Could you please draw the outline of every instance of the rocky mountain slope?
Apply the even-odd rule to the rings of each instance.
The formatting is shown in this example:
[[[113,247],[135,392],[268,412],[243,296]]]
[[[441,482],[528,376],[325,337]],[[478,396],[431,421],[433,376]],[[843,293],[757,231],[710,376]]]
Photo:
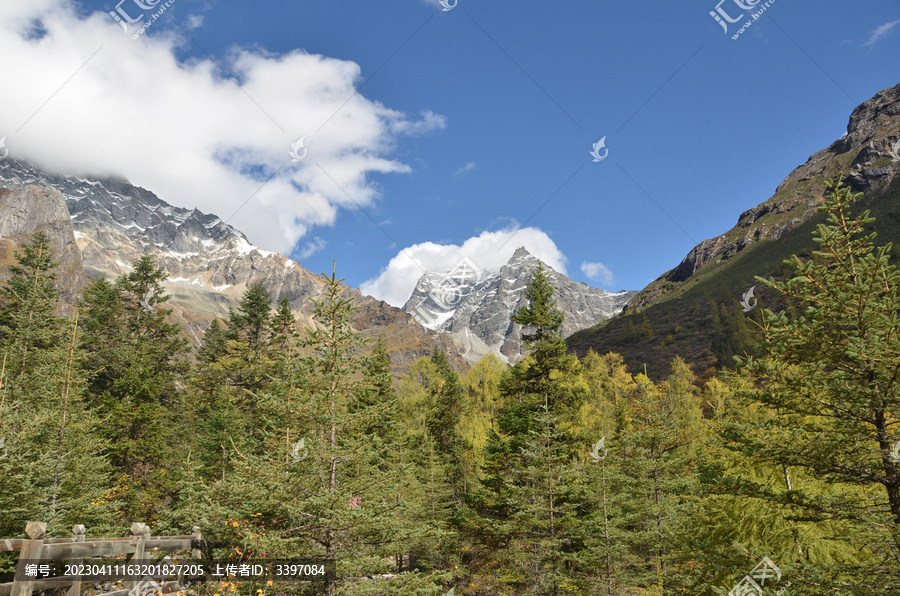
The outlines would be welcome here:
[[[844,172],[846,182],[857,192],[866,193],[857,210],[870,209],[876,219],[877,243],[894,242],[896,258],[900,244],[900,85],[882,91],[853,110],[845,135],[792,171],[767,200],[741,214],[736,225],[726,233],[698,244],[676,267],[659,277],[631,300],[620,317],[574,334],[567,342],[576,353],[617,351],[636,373],[646,364],[651,377],[659,378],[668,373],[668,364],[676,354],[687,360],[699,374],[709,374],[713,367],[731,364],[730,348],[740,351],[746,346],[733,342],[734,327],[744,315],[739,301],[746,290],[754,286],[761,306],[774,299],[754,278],[785,275],[783,261],[793,254],[808,255],[815,247],[810,234],[825,218],[817,209],[825,200],[825,180]],[[757,310],[745,316],[758,319]],[[722,344],[733,343],[723,351]]]
[[[264,251],[250,244],[244,235],[214,215],[170,206],[151,192],[115,178],[66,176],[43,171],[30,163],[9,158],[0,162],[0,186],[9,190],[0,191],[0,252],[5,262],[11,260],[11,251],[2,247],[14,245],[38,226],[49,227],[64,261],[66,297],[73,300],[85,278],[115,277],[129,270],[131,262],[148,252],[170,273],[165,287],[172,296],[173,317],[185,328],[192,342],[197,346],[209,321],[227,316],[229,307],[235,307],[248,286],[262,282],[275,302],[286,295],[301,325],[311,325],[311,301],[321,295],[323,284],[319,277],[283,255]],[[389,344],[392,360],[398,370],[438,346],[446,350],[454,363],[465,366],[449,338],[422,328],[405,312],[346,287],[359,307],[352,324],[366,336],[383,335]],[[16,227],[2,222],[30,221],[33,225]]]
[[[857,192],[869,192],[888,187],[898,174],[900,161],[890,154],[900,149],[900,92],[900,85],[882,91],[856,108],[851,115],[846,134],[826,148],[817,152],[787,176],[769,199],[741,214],[736,225],[726,233],[700,243],[673,269],[665,273],[638,294],[626,307],[626,311],[633,311],[657,302],[662,298],[693,278],[706,267],[721,264],[754,243],[777,240],[813,217],[824,200],[825,180],[843,171],[848,184]]]
[[[449,334],[468,361],[475,362],[487,353],[494,353],[507,362],[517,362],[523,355],[520,326],[511,322],[510,317],[518,308],[528,306],[523,291],[540,261],[523,248],[519,248],[499,272],[483,272],[471,261],[465,260],[450,272],[428,272],[419,279],[412,295],[403,308],[428,328]],[[566,336],[616,315],[636,292],[628,291],[613,293],[576,282],[545,265],[550,282],[555,290],[558,304],[566,316],[561,332]]]

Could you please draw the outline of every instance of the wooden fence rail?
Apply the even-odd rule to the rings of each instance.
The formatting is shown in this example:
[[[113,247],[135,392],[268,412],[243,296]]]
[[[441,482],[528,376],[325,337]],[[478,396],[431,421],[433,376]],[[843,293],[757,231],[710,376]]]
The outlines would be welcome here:
[[[191,535],[151,537],[149,528],[143,523],[133,523],[131,529],[131,536],[122,538],[107,538],[85,539],[85,526],[79,525],[73,526],[73,538],[63,539],[45,539],[46,523],[33,521],[26,524],[25,539],[0,539],[0,551],[20,551],[15,582],[0,584],[0,596],[31,596],[34,591],[54,589],[70,586],[66,596],[81,596],[81,578],[45,580],[25,576],[25,564],[46,560],[68,559],[72,565],[80,565],[85,558],[102,557],[131,554],[129,561],[147,560],[149,553],[182,551],[191,550],[193,558],[201,558],[201,553],[197,549],[202,538],[199,527],[194,527]],[[135,576],[123,576],[125,589],[107,593],[101,596],[127,596],[140,582],[142,578]],[[163,587],[181,588],[177,582],[166,582]]]

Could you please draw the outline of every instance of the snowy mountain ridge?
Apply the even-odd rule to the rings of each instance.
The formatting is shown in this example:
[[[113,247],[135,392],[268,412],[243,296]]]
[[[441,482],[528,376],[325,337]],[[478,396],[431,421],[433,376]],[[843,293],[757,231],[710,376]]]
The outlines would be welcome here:
[[[243,234],[217,216],[170,205],[151,192],[116,178],[62,175],[45,171],[25,161],[8,158],[0,161],[0,186],[38,196],[39,189],[62,197],[59,207],[74,235],[73,249],[80,254],[76,259],[88,279],[114,278],[131,270],[130,263],[149,253],[169,274],[164,286],[172,298],[167,304],[173,311],[174,320],[183,326],[194,345],[200,345],[205,328],[215,318],[225,319],[251,285],[261,282],[274,302],[287,297],[301,326],[312,327],[311,304],[323,292],[323,280],[288,257],[261,249],[251,244]],[[397,371],[440,345],[455,363],[463,364],[449,337],[424,329],[403,311],[361,293],[358,289],[347,287],[346,291],[359,308],[353,318],[353,326],[365,336],[383,335]]]
[[[475,362],[487,353],[493,353],[509,364],[520,360],[525,354],[521,339],[521,326],[511,323],[510,316],[519,308],[526,306],[525,289],[540,261],[524,248],[519,248],[498,272],[484,271],[469,259],[465,259],[449,272],[429,271],[422,275],[404,309],[426,328],[449,334],[468,361]],[[561,332],[566,336],[618,314],[636,291],[609,292],[574,281],[544,264],[550,282],[556,292],[557,303],[566,315]]]

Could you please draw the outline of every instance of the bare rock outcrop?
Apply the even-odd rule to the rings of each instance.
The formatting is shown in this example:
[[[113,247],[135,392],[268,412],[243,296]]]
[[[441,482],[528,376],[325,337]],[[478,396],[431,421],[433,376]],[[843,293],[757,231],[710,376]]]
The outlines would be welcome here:
[[[5,280],[9,278],[8,266],[15,263],[14,251],[28,241],[35,232],[42,230],[49,236],[54,259],[58,264],[56,271],[59,280],[61,301],[67,305],[71,305],[80,292],[86,280],[81,253],[77,243],[64,197],[59,191],[39,186],[28,185],[16,189],[0,188],[0,279]]]

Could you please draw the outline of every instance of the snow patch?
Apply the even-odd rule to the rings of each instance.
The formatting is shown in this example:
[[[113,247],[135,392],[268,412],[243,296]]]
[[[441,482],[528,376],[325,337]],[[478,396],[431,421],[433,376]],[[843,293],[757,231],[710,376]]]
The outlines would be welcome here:
[[[195,252],[186,253],[182,253],[169,250],[167,253],[167,256],[175,258],[179,260],[184,260],[182,259],[194,257],[199,255],[199,253]],[[164,245],[160,244],[155,245],[161,248],[164,248]]]
[[[242,256],[246,255],[252,252],[256,248],[243,238],[236,238],[234,245],[234,249]]]
[[[238,253],[239,255],[243,256],[255,251],[264,257],[269,257],[274,255],[275,253],[263,250],[249,243],[248,241],[241,237],[236,237],[234,241],[234,248]]]
[[[436,317],[433,319],[429,319],[423,326],[431,330],[438,330],[445,323],[452,318],[456,311],[456,309],[442,313],[428,313]]]
[[[186,283],[190,285],[199,285],[203,286],[207,284],[196,277],[192,279],[187,278],[179,276],[180,277],[170,277],[166,279],[171,283]]]

